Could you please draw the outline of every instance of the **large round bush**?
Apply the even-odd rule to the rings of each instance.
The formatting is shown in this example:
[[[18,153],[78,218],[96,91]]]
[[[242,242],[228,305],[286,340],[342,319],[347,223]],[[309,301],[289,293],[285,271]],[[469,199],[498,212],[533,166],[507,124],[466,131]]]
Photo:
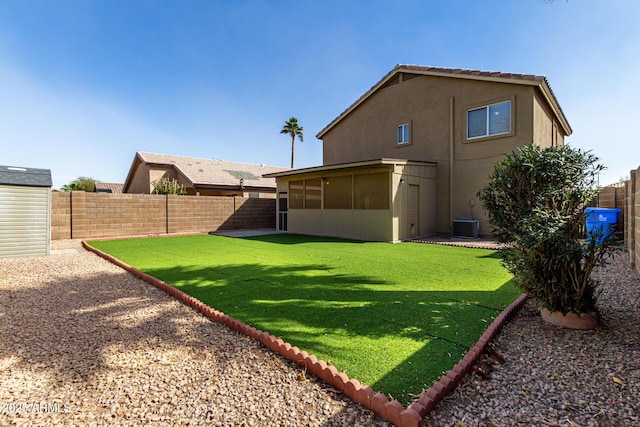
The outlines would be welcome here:
[[[604,262],[614,249],[613,238],[604,239],[600,244],[596,239],[585,239],[584,231],[585,215],[584,210],[591,204],[598,192],[597,183],[598,173],[604,168],[592,154],[568,146],[544,148],[530,144],[496,164],[488,185],[478,193],[483,206],[488,212],[495,239],[506,246],[501,251],[504,265],[515,277],[519,287],[539,300],[542,306],[552,311],[587,313],[596,311],[596,282],[591,276],[593,269]]]

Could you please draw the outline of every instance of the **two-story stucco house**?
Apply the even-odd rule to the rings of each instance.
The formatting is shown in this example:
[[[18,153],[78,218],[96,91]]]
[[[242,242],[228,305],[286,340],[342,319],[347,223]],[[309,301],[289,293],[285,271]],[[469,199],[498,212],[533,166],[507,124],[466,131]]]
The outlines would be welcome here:
[[[266,176],[277,178],[279,228],[297,233],[382,241],[395,241],[432,234],[451,234],[453,221],[462,218],[478,218],[481,235],[490,235],[491,230],[476,194],[486,183],[495,163],[516,149],[531,142],[544,147],[564,144],[564,138],[573,132],[547,80],[544,76],[408,65],[398,65],[316,135],[323,141],[323,166],[278,172]]]

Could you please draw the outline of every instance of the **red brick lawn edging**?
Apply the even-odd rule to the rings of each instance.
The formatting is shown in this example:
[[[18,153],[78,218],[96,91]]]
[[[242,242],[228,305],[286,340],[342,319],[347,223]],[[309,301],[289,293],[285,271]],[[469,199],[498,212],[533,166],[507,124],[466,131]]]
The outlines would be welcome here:
[[[422,420],[460,381],[475,365],[491,340],[495,338],[500,329],[523,305],[527,298],[525,293],[507,307],[491,324],[478,341],[454,367],[444,375],[428,390],[406,408],[396,400],[390,400],[381,392],[375,393],[371,387],[362,385],[356,378],[350,379],[344,371],[340,372],[333,366],[295,347],[279,338],[252,327],[208,306],[202,302],[178,289],[123,262],[116,258],[93,247],[83,240],[82,244],[84,248],[123,268],[139,278],[153,285],[198,311],[208,318],[223,324],[230,328],[254,339],[273,351],[301,366],[314,375],[355,401],[396,425],[402,427],[423,427]]]

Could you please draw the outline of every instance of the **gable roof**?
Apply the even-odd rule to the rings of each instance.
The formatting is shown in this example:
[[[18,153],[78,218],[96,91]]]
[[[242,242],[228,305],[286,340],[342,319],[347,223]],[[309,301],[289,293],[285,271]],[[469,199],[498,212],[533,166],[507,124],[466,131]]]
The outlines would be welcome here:
[[[52,185],[51,171],[48,169],[39,169],[19,167],[9,166],[0,166],[0,184],[21,186],[42,187],[51,187]]]
[[[124,184],[118,183],[113,183],[95,182],[95,192],[109,193],[116,194],[122,194],[123,190]]]
[[[204,188],[238,188],[241,178],[246,189],[276,189],[276,184],[274,178],[262,178],[263,174],[283,171],[288,169],[260,164],[252,164],[232,162],[216,159],[210,159],[189,157],[143,152],[137,152],[124,185],[123,191],[126,192],[133,178],[134,172],[139,164],[144,163],[154,166],[172,167],[189,182],[190,186]]]
[[[378,90],[391,84],[393,80],[398,78],[400,73],[410,74],[416,77],[420,75],[498,82],[503,83],[537,86],[543,96],[559,121],[566,135],[571,135],[572,130],[560,106],[558,101],[545,76],[529,74],[487,71],[467,69],[398,64],[386,75],[316,135],[320,139],[336,125]]]

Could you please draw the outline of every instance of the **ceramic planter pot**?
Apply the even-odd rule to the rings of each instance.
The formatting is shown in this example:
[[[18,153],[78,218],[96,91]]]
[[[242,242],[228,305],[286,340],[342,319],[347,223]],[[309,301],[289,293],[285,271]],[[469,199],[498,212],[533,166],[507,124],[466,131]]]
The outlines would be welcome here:
[[[565,315],[560,311],[551,312],[543,306],[540,310],[542,319],[547,322],[556,326],[572,329],[587,330],[594,329],[598,324],[598,317],[597,313],[580,313],[579,315],[575,313],[568,313]]]

